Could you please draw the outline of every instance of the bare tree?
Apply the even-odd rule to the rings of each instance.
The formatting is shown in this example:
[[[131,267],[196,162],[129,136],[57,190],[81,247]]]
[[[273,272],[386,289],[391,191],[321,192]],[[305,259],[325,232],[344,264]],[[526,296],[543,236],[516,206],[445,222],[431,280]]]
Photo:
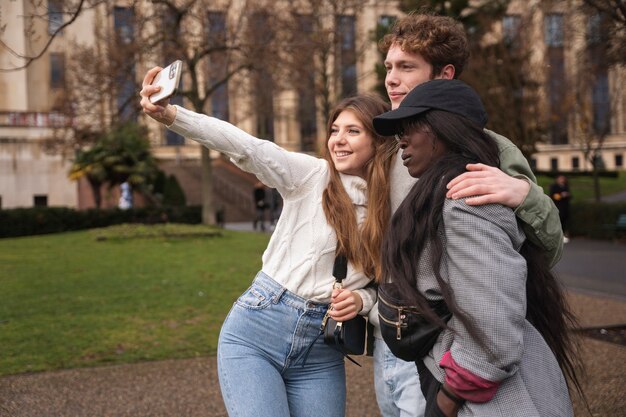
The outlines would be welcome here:
[[[577,34],[585,38],[585,48],[578,54],[577,65],[571,78],[565,105],[568,111],[573,131],[573,141],[580,149],[592,170],[595,200],[599,202],[601,198],[601,193],[599,179],[599,171],[603,170],[602,151],[607,137],[611,130],[611,110],[616,108],[615,102],[618,98],[618,94],[611,94],[609,89],[610,45],[607,37],[609,33],[604,30],[603,15],[594,12],[586,14],[584,21],[584,32]],[[611,104],[611,96],[614,102]]]
[[[31,0],[33,15],[24,17],[31,21],[35,19],[55,19],[55,12],[63,16],[57,29],[43,34],[32,31],[26,34],[29,40],[48,37],[42,50],[30,56],[3,45],[25,64],[9,70],[23,69],[42,56],[54,39],[62,30],[70,25],[89,7],[98,7],[108,19],[104,22],[98,22],[95,28],[97,40],[94,45],[75,44],[70,47],[72,58],[67,66],[67,83],[63,94],[59,96],[55,108],[75,118],[76,122],[71,128],[57,131],[56,140],[48,142],[49,148],[58,149],[60,145],[75,149],[88,146],[119,123],[135,117],[139,111],[137,93],[141,87],[142,71],[154,64],[164,66],[174,59],[183,60],[184,81],[178,97],[185,98],[196,112],[211,112],[211,99],[214,94],[223,92],[228,81],[238,74],[253,73],[264,67],[267,75],[272,73],[270,63],[276,63],[274,42],[265,42],[258,32],[268,28],[251,29],[250,23],[254,15],[262,12],[269,15],[271,7],[263,7],[262,2],[242,0],[226,3],[228,8],[215,8],[214,2],[207,0],[178,0],[127,1],[122,8],[130,11],[132,35],[125,34],[114,27],[112,16],[121,9],[115,0],[82,0],[53,2],[58,8],[52,13],[40,4],[42,0]],[[215,212],[212,199],[212,176],[209,150],[202,148],[203,223],[215,224]]]
[[[626,33],[626,0],[583,0],[583,5],[582,9],[585,14],[596,13],[601,13],[604,17],[602,30],[606,33],[607,51],[607,57],[610,63],[626,63]]]
[[[489,128],[511,139],[520,149],[527,158],[536,152],[536,145],[547,133],[540,106],[540,95],[541,83],[537,76],[543,69],[529,59],[532,53],[532,45],[522,28],[528,25],[533,12],[524,15],[507,16],[501,20],[503,28],[501,36],[489,42],[473,42],[472,47],[472,57],[469,67],[461,77],[479,91],[489,116]],[[494,23],[490,21],[482,24]]]
[[[284,62],[290,85],[284,87],[296,90],[300,96],[307,97],[302,101],[319,102],[321,116],[326,120],[332,108],[339,98],[356,93],[356,85],[342,76],[342,71],[347,67],[355,66],[363,47],[371,42],[370,38],[360,39],[351,31],[360,13],[361,2],[354,0],[302,0],[286,3],[285,12],[289,15],[285,18],[284,47]]]
[[[63,32],[65,28],[73,24],[80,15],[86,10],[96,7],[108,0],[68,0],[62,1],[60,0],[48,2],[55,8],[52,10],[43,6],[43,0],[25,0],[27,10],[33,10],[33,13],[25,16],[20,16],[20,18],[24,18],[27,23],[25,28],[26,36],[30,41],[37,40],[41,47],[36,51],[32,53],[28,53],[17,49],[17,47],[10,45],[4,41],[2,37],[7,29],[6,17],[2,15],[0,8],[0,47],[16,58],[22,63],[17,65],[0,68],[1,72],[14,71],[18,71],[26,68],[45,54],[56,37]],[[43,21],[49,23],[52,15],[53,25],[37,25],[38,22]],[[48,31],[41,32],[38,28],[48,28]],[[54,22],[58,17],[58,25]]]
[[[137,96],[143,71],[153,65],[165,66],[175,59],[183,60],[183,83],[178,97],[186,99],[194,110],[228,119],[228,108],[219,108],[227,83],[235,77],[240,84],[238,91],[249,87],[252,99],[258,100],[257,106],[253,104],[259,137],[271,137],[270,130],[274,121],[272,98],[276,91],[295,90],[308,98],[302,101],[313,105],[311,110],[300,106],[301,113],[317,113],[325,118],[339,97],[356,92],[356,65],[360,50],[369,39],[354,40],[355,33],[342,33],[338,28],[355,26],[342,24],[356,18],[363,3],[356,0],[303,0],[297,1],[241,0],[225,2],[220,6],[209,0],[154,0],[150,2],[131,0],[123,3],[124,8],[132,11],[133,38],[123,39],[113,26],[111,17],[122,3],[112,0],[72,0],[65,2],[59,0],[64,12],[63,25],[55,32],[31,36],[50,36],[48,43],[64,28],[68,27],[89,7],[98,7],[109,19],[97,24],[98,38],[95,45],[72,45],[73,58],[67,66],[67,87],[56,108],[76,118],[77,122],[69,129],[57,132],[55,145],[64,144],[75,150],[87,146],[117,123],[132,117],[139,111]],[[212,175],[209,151],[202,147],[203,223],[215,223],[212,195]],[[307,122],[312,126],[309,147],[303,150],[315,151],[316,116]],[[21,55],[27,66],[44,54],[45,49],[33,56]],[[341,72],[348,68],[347,81],[342,83]],[[344,41],[354,43],[354,48],[341,48]],[[48,19],[51,13],[44,13],[33,18]],[[27,0],[35,3],[43,0]],[[303,31],[303,23],[309,28]]]
[[[529,24],[530,12],[525,16],[507,16],[506,13],[510,0],[491,0],[479,2],[464,0],[451,2],[443,0],[402,0],[400,4],[403,11],[407,12],[416,11],[450,16],[460,21],[465,27],[471,50],[471,61],[460,77],[474,87],[480,94],[489,116],[489,128],[511,139],[522,151],[527,158],[536,151],[536,145],[546,134],[545,125],[541,122],[540,99],[540,80],[535,78],[540,69],[533,68],[529,58],[532,52],[532,43],[525,39],[523,28]],[[497,26],[504,26],[501,37],[492,36]],[[385,76],[380,73],[381,82]]]

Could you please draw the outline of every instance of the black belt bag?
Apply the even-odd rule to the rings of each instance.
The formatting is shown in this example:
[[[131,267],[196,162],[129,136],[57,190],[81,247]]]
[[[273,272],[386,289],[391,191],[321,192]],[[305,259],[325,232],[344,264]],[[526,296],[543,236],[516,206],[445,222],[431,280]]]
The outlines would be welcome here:
[[[417,306],[408,306],[402,300],[398,286],[394,283],[382,283],[378,289],[378,310],[381,332],[385,342],[393,354],[404,361],[416,361],[427,355],[432,348],[443,328],[427,319]],[[452,317],[444,300],[429,301],[429,306],[445,323]]]

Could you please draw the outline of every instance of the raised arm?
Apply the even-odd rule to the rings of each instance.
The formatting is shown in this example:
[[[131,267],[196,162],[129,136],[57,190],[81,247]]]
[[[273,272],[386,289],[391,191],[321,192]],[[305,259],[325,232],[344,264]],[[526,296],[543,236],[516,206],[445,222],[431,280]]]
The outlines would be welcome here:
[[[171,130],[208,148],[225,154],[241,169],[253,173],[266,185],[277,189],[283,197],[288,197],[293,193],[303,193],[316,182],[311,179],[323,172],[326,161],[305,154],[287,151],[270,141],[257,138],[227,122],[177,106],[172,106],[166,99],[153,105],[148,98],[159,89],[149,84],[161,68],[155,67],[146,74],[141,92],[141,105],[145,114],[165,125]]]

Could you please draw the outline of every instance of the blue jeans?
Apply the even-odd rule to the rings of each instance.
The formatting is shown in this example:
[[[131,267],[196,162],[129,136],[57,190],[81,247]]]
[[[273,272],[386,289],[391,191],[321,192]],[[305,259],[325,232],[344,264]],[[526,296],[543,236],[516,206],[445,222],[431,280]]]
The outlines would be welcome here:
[[[234,304],[222,327],[218,344],[218,373],[222,394],[229,416],[272,417],[344,417],[346,398],[344,358],[340,352],[323,343],[323,337],[319,337],[321,321],[327,309],[327,305],[306,300],[287,290],[260,271],[252,285]],[[306,352],[313,342],[312,348]]]
[[[421,390],[418,373],[414,362],[407,362],[395,357],[382,339],[376,338],[374,343],[374,377],[376,396],[381,413],[383,417],[424,417],[426,402]]]

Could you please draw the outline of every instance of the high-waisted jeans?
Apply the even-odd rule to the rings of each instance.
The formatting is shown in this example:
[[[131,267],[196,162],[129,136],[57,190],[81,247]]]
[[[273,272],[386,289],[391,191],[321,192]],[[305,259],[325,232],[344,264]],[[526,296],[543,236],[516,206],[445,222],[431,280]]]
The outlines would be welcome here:
[[[272,417],[343,417],[345,413],[345,372],[343,354],[323,343],[323,337],[319,337],[321,322],[328,305],[306,300],[287,290],[263,272],[259,272],[250,288],[235,302],[222,327],[218,345],[218,372],[222,394],[229,416]]]

